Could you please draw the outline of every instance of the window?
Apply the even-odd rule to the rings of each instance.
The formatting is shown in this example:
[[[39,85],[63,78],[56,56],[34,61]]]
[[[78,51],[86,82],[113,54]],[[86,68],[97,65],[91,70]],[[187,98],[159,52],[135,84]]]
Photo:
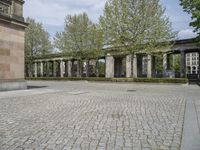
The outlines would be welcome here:
[[[190,57],[190,53],[188,53],[187,52],[186,57]]]
[[[192,67],[192,74],[196,74],[196,67]]]

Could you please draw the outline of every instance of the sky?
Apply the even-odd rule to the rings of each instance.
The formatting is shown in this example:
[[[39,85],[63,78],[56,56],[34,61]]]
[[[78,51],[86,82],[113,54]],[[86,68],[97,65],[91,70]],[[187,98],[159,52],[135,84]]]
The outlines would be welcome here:
[[[106,0],[25,0],[24,9],[24,17],[30,17],[34,19],[38,22],[42,23],[46,31],[50,33],[52,39],[56,32],[60,32],[64,30],[64,20],[66,15],[71,14],[77,14],[83,12],[87,12],[89,16],[92,20],[94,22],[98,22],[98,20],[99,16],[103,14],[103,11]],[[184,13],[182,8],[179,3],[180,3],[180,0],[161,0],[161,2],[164,8],[166,8],[165,15],[169,17],[169,18],[172,23],[172,27],[174,31],[178,32],[178,39],[183,39],[192,38],[196,36],[196,35],[193,31],[193,27],[192,29],[189,25],[190,20],[191,22],[191,16],[185,12]]]

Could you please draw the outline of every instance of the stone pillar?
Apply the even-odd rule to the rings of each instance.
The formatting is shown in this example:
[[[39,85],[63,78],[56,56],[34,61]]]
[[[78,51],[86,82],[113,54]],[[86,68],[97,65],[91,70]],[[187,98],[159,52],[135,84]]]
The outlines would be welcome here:
[[[167,54],[163,54],[163,77],[166,77],[166,73],[168,68],[168,55]]]
[[[38,74],[37,71],[37,62],[35,62],[34,65],[35,66],[34,69],[35,73],[34,74],[36,78]]]
[[[96,77],[99,77],[99,60],[97,58],[95,69],[96,73]]]
[[[61,60],[60,63],[60,77],[63,78],[64,77],[63,74],[64,70],[63,65],[63,60]]]
[[[168,59],[168,55],[166,54],[164,54],[163,57],[163,71],[166,72],[168,68],[168,61],[167,63]]]
[[[152,65],[153,60],[152,62],[153,59],[151,55],[148,55],[147,58],[147,78],[152,78],[152,69],[153,63]]]
[[[175,68],[176,58],[176,54],[172,54],[172,66],[174,71],[175,71],[174,68]]]
[[[77,60],[77,72],[76,76],[79,77],[81,77],[80,72],[80,68],[81,70],[80,66],[80,62],[81,61]]]
[[[33,64],[31,63],[26,64],[28,65],[28,69],[27,67],[28,71],[28,77],[33,77]]]
[[[0,0],[0,91],[16,90],[25,89],[27,88],[27,84],[25,80],[25,69],[24,48],[24,41],[25,30],[28,25],[24,20],[23,15],[23,8],[24,0]],[[31,70],[33,70],[36,64],[30,60],[31,64]],[[31,72],[32,74],[36,73],[35,74],[37,78],[37,71]]]
[[[137,60],[137,55],[133,55],[133,78],[137,78],[138,77],[138,73]]]
[[[56,64],[57,64],[55,60],[53,62],[53,77],[56,77],[57,75],[57,73],[56,70],[57,72],[56,68],[57,70]]]
[[[200,51],[199,53],[199,81],[200,79]]]
[[[185,78],[186,73],[185,75],[186,71],[186,65],[185,56],[185,52],[183,51],[181,51],[181,68],[180,66],[181,70],[180,68],[181,72],[180,71],[181,75],[181,78]]]
[[[68,77],[72,77],[72,61],[70,60],[68,60],[67,66],[68,64],[67,70],[68,68]]]
[[[89,60],[86,60],[86,77],[89,77]]]
[[[130,78],[132,75],[132,55],[130,54],[131,55],[127,55],[126,58],[126,78]]]
[[[113,78],[114,76],[114,57],[109,54],[107,54],[106,59],[106,78]]]
[[[49,65],[49,61],[46,61],[46,76],[49,77],[49,68],[50,70]]]
[[[43,70],[44,72],[43,67],[43,62],[41,60],[40,65],[40,74],[42,78],[44,73]]]

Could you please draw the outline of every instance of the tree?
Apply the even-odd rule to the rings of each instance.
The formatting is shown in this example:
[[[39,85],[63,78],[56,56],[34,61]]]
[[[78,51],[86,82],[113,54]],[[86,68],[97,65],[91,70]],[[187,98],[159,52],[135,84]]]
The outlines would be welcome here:
[[[195,33],[196,31],[199,35],[199,39],[200,37],[200,0],[180,0],[181,2],[181,6],[183,7],[184,11],[192,15],[192,22],[190,22],[190,26],[194,27],[195,28],[194,31]]]
[[[50,37],[49,33],[45,31],[42,24],[40,23],[35,22],[35,20],[27,17],[26,22],[29,23],[29,24],[25,31],[25,58],[26,64],[29,64],[29,75],[32,76],[32,66],[34,57],[41,56],[43,56],[52,52],[52,48],[51,43],[49,39]]]
[[[102,33],[98,26],[91,21],[86,13],[81,13],[83,14],[73,15],[68,15],[65,20],[65,27],[63,32],[57,33],[54,39],[54,43],[55,47],[61,50],[61,52],[65,53],[69,53],[74,57],[75,57],[81,61],[82,58],[88,59],[91,58],[95,58],[99,56],[101,52],[102,46]]]
[[[112,47],[119,47],[119,49],[117,50],[128,51],[132,53],[137,52],[142,50],[147,53],[151,53],[155,51],[156,48],[160,50],[163,45],[167,46],[169,41],[175,37],[175,35],[172,31],[171,24],[168,18],[164,15],[165,9],[163,9],[158,0],[108,0],[105,6],[104,13],[100,18],[100,24],[101,28],[104,32],[104,45]]]

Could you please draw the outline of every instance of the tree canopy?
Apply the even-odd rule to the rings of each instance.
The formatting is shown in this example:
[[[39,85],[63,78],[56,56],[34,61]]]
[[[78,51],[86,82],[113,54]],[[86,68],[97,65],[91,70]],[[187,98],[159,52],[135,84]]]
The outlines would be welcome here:
[[[74,56],[81,58],[82,57],[88,58],[89,57],[96,57],[101,53],[102,45],[102,33],[97,24],[95,24],[91,21],[86,13],[81,13],[83,14],[73,15],[68,15],[65,20],[65,27],[63,32],[60,32],[56,33],[56,35],[54,39],[54,43],[55,47],[61,50],[61,52],[65,53],[69,53],[73,55]]]
[[[197,32],[199,35],[199,39],[200,37],[200,0],[179,0],[181,1],[181,5],[186,12],[192,15],[192,21],[190,22],[190,26],[194,27],[194,29],[195,27],[194,32]]]
[[[165,11],[162,7],[158,0],[108,0],[106,3],[103,16],[100,17],[100,25],[103,32],[104,30],[104,45],[114,47],[120,47],[120,50],[127,50],[133,52],[144,50],[146,52],[150,52],[159,46],[159,43],[168,42],[173,39],[175,35],[172,31],[171,24],[168,18],[164,15]]]
[[[29,61],[33,59],[33,57],[39,56],[43,56],[52,52],[52,47],[51,43],[49,39],[50,37],[49,33],[45,31],[42,24],[41,23],[37,23],[34,19],[28,18],[27,17],[26,22],[29,23],[29,24],[25,31],[25,55],[26,61]]]

